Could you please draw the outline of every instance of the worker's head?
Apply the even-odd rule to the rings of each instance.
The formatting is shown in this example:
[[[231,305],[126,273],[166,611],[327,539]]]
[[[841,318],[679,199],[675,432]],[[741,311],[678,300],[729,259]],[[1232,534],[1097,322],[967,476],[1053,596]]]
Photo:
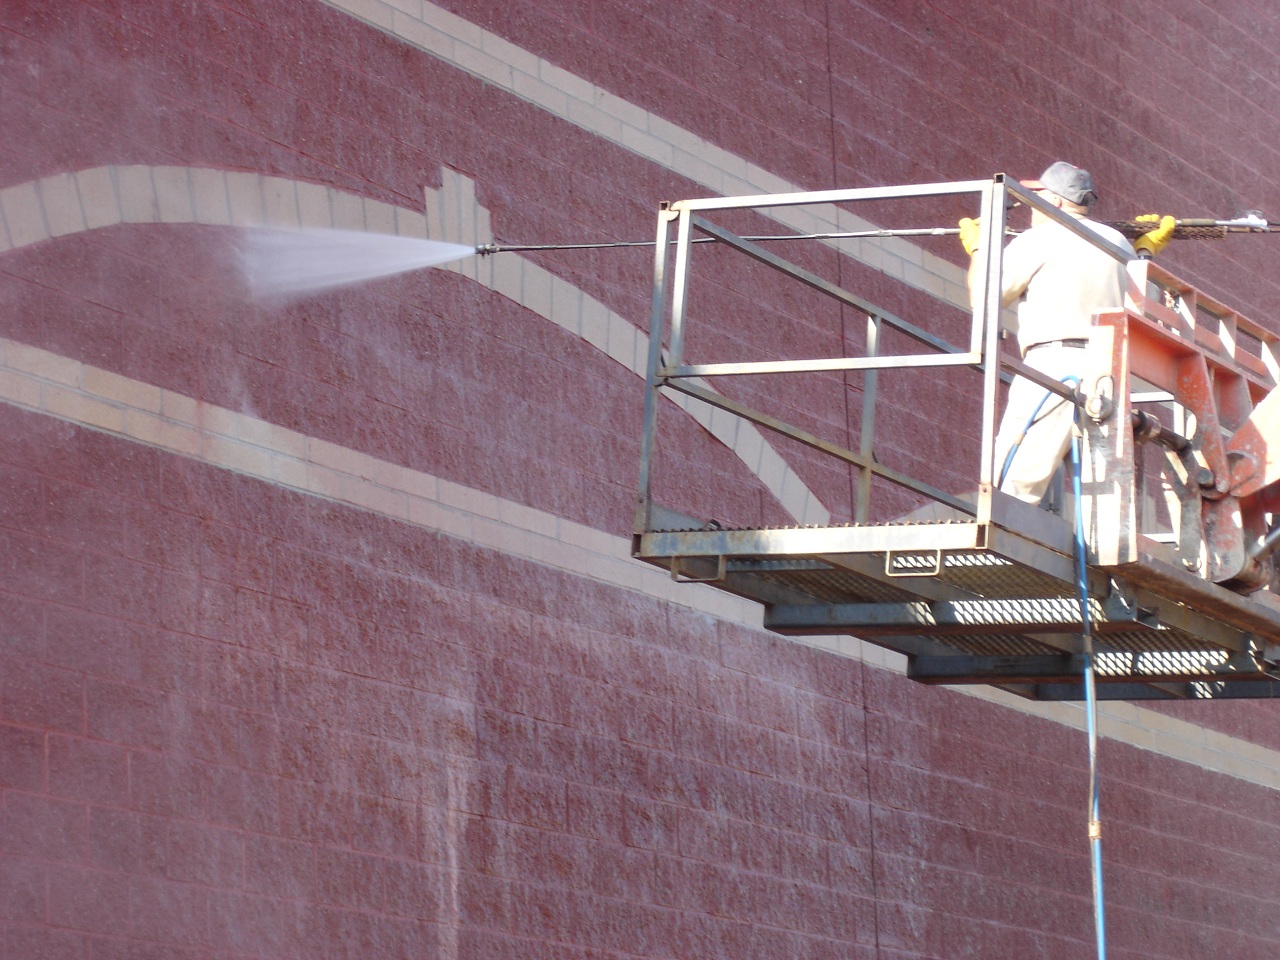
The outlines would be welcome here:
[[[1065,161],[1057,161],[1049,166],[1038,180],[1021,181],[1022,185],[1033,190],[1048,202],[1067,213],[1082,216],[1087,214],[1097,198],[1092,178],[1089,172]]]

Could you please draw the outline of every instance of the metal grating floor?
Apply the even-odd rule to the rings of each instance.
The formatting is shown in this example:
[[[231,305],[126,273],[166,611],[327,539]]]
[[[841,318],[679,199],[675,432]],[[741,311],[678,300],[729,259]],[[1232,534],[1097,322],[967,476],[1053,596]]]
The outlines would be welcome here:
[[[785,635],[849,634],[906,655],[909,675],[925,683],[988,683],[1033,699],[1056,700],[1081,698],[1082,640],[1073,559],[1041,540],[971,522],[936,522],[730,530],[716,526],[658,530],[636,535],[635,556],[670,570],[677,579],[696,580],[764,604],[766,626]],[[1091,616],[1101,699],[1189,699],[1280,696],[1279,650],[1270,640],[1280,638],[1280,604],[1243,597],[1164,565],[1153,554],[1128,570],[1091,571]]]

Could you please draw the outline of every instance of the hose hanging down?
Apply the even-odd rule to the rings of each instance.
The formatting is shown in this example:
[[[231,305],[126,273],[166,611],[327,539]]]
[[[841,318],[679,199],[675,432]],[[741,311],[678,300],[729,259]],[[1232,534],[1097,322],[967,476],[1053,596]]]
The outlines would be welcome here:
[[[1101,842],[1100,797],[1098,769],[1097,703],[1093,632],[1089,601],[1086,545],[1082,505],[1082,437],[1080,423],[1080,406],[1076,403],[1073,414],[1073,435],[1070,447],[1072,462],[1072,487],[1074,502],[1074,535],[1076,559],[1076,584],[1081,620],[1081,648],[1088,748],[1089,782],[1088,835],[1090,850],[1092,892],[1095,918],[1095,931],[1098,960],[1106,960],[1104,905]],[[1038,420],[1045,403],[1053,394],[1047,389],[1006,456],[996,488],[1002,485],[1025,436]],[[1059,381],[1080,390],[1080,377],[1067,375]]]
[[[1097,701],[1092,626],[1089,605],[1086,546],[1082,505],[1082,435],[1080,427],[1080,406],[1075,406],[1072,445],[1072,459],[1077,587],[1082,621],[1081,643],[1089,760],[1089,803],[1088,832],[1098,960],[1105,960],[1105,903],[1103,893],[1100,804],[1098,768]],[[1079,378],[1069,377],[1062,381],[1073,380],[1078,391],[1080,383]]]

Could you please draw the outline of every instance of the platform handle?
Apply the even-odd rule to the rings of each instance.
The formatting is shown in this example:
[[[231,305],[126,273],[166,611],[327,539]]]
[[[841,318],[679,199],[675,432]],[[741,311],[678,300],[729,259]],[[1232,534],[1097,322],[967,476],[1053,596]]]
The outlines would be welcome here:
[[[942,549],[934,549],[934,561],[932,567],[923,569],[915,568],[905,571],[895,570],[893,564],[895,555],[894,551],[886,551],[885,560],[885,575],[889,577],[901,578],[918,577],[931,577],[936,576],[941,572],[942,564]],[[911,551],[909,555],[920,555],[922,551]],[[900,557],[908,554],[899,553]]]
[[[670,572],[672,580],[681,583],[716,583],[724,580],[727,566],[727,558],[723,554],[714,558],[716,562],[716,573],[711,577],[682,575],[680,571],[680,564],[681,558],[677,556],[671,558]],[[698,558],[702,559],[712,559],[710,558]]]

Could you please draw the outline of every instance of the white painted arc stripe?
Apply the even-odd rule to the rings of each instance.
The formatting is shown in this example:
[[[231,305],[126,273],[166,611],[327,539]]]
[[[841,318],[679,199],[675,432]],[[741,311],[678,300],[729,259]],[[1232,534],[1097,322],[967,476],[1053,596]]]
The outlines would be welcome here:
[[[726,620],[760,627],[758,606],[709,588],[675,584],[666,573],[631,559],[628,540],[573,521],[275,425],[248,415],[206,403],[8,339],[0,338],[0,402],[186,457],[313,496],[355,506],[392,519],[442,532],[483,546],[643,592]]]
[[[473,181],[451,170],[442,170],[442,188],[425,191],[426,215],[321,185],[274,176],[200,168],[130,165],[101,167],[61,174],[0,190],[0,214],[20,227],[19,240],[4,249],[14,249],[70,233],[122,223],[167,222],[225,226],[318,227],[444,239],[473,246],[491,239],[488,211],[477,203]],[[477,281],[580,337],[642,378],[645,374],[648,336],[573,285],[523,257],[508,253],[496,258],[471,258],[443,267]],[[727,418],[700,401],[681,397],[676,404],[735,453],[800,524],[825,524],[831,516],[813,492],[752,425]]]
[[[50,416],[265,481],[452,536],[480,546],[677,605],[693,611],[762,630],[760,607],[709,587],[675,583],[666,574],[631,559],[627,540],[509,501],[318,440],[227,409],[213,406],[13,341],[0,339],[0,402]],[[1101,736],[1266,788],[1280,791],[1280,753],[1124,702],[1100,707]],[[968,687],[961,692],[1014,710],[1076,728],[1083,727],[1083,712],[1078,704],[1035,704],[983,687]],[[841,637],[805,639],[811,645],[902,674],[903,659],[874,646]]]

